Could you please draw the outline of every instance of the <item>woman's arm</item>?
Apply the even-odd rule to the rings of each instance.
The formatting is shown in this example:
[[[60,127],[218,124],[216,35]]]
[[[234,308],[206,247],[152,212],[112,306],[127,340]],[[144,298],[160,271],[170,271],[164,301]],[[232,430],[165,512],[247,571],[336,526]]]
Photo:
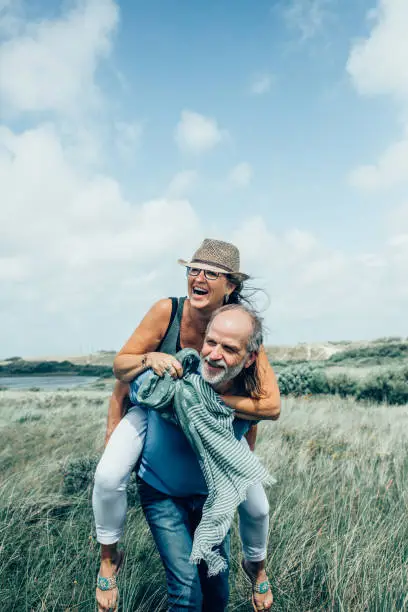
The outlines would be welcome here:
[[[116,356],[113,365],[114,374],[118,380],[128,383],[148,368],[153,368],[157,374],[162,375],[166,369],[172,366],[172,373],[178,376],[182,374],[181,364],[171,355],[155,352],[166,333],[171,314],[172,305],[170,299],[163,299],[153,305],[131,336]]]
[[[129,388],[127,384],[117,381],[116,382],[109,403],[107,423],[105,438],[105,447],[114,430],[121,420],[123,416],[124,408],[124,401],[128,394]]]
[[[245,435],[248,444],[251,451],[254,451],[255,449],[256,440],[257,436],[257,428],[258,426],[259,425],[255,424],[250,427],[250,428]]]
[[[258,420],[262,419],[269,420],[275,420],[279,418],[280,414],[280,394],[278,384],[273,370],[270,364],[266,353],[263,347],[261,347],[257,360],[259,374],[262,392],[262,396],[259,400],[248,397],[226,395],[221,397],[228,406],[236,411],[236,417],[251,420]]]

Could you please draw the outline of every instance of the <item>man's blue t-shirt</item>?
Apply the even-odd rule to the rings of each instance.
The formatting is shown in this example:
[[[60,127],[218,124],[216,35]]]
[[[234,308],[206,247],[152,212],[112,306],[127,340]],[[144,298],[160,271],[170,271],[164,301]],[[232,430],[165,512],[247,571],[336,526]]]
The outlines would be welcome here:
[[[150,409],[148,413],[148,426],[138,474],[146,483],[165,494],[175,497],[182,497],[199,494],[206,495],[208,492],[204,477],[196,455],[183,432],[178,426],[161,417],[157,411]],[[235,418],[233,425],[236,438],[240,440],[254,422]],[[138,377],[138,383],[142,382],[144,375]]]

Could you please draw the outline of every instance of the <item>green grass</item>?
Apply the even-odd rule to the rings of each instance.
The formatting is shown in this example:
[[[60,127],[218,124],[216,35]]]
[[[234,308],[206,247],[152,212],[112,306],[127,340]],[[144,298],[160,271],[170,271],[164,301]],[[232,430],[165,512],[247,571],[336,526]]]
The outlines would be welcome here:
[[[408,559],[408,407],[357,403],[352,400],[326,396],[318,398],[284,398],[281,418],[278,422],[261,424],[257,452],[279,482],[268,491],[271,508],[268,566],[275,596],[274,612],[349,611],[389,612],[408,609],[407,563]],[[0,395],[0,609],[9,611],[94,611],[94,582],[98,564],[98,547],[95,538],[91,505],[92,469],[102,449],[108,390],[82,389],[73,391],[54,392],[2,391]],[[120,583],[122,611],[165,611],[166,590],[162,566],[140,508],[132,485],[134,505],[129,510],[123,544],[127,554]],[[233,525],[230,610],[250,611],[248,586],[239,568],[240,550],[237,527]]]

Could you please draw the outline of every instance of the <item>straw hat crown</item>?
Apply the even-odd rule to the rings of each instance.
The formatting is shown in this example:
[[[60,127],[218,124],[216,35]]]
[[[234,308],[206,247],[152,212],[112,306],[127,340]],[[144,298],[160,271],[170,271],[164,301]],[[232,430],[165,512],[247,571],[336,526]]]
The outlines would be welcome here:
[[[233,275],[241,280],[248,279],[250,276],[240,271],[240,256],[238,248],[234,245],[230,243],[218,240],[210,239],[205,239],[192,256],[191,261],[180,259],[178,261],[181,265],[219,272]]]

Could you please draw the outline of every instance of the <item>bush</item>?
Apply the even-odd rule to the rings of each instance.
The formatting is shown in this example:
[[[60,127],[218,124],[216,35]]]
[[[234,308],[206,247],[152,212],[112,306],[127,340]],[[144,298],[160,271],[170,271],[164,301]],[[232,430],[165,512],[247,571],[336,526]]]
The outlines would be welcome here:
[[[342,374],[328,378],[323,370],[306,366],[283,368],[277,375],[279,388],[282,395],[293,395],[297,396],[313,394],[337,394],[343,397],[352,396],[359,400],[369,400],[377,403],[402,404],[408,403],[408,369],[392,370],[385,371],[365,379],[360,382],[352,377]]]
[[[70,460],[63,468],[63,478],[62,493],[66,495],[78,495],[86,493],[90,496],[92,492],[95,471],[100,457],[90,456],[83,456],[78,458]],[[137,505],[139,498],[135,470],[133,470],[127,488],[127,502],[129,507]]]
[[[329,384],[330,389],[330,393],[339,395],[342,397],[352,396],[356,396],[358,389],[359,385],[357,380],[350,377],[344,374],[339,374],[339,375],[331,377]]]
[[[278,381],[280,392],[284,395],[292,394],[297,395],[304,395],[325,393],[329,392],[329,387],[327,377],[323,370],[313,369],[313,367],[303,365],[284,368],[278,375]]]
[[[63,472],[63,483],[62,490],[65,495],[74,495],[83,493],[90,490],[92,486],[94,473],[99,459],[94,456],[86,457],[87,456],[69,460],[64,467]]]
[[[402,342],[385,342],[377,345],[346,350],[330,356],[328,362],[336,363],[344,361],[379,358],[401,358],[408,357],[408,343]]]
[[[108,377],[112,377],[112,369],[110,366],[88,365],[77,365],[65,360],[61,362],[53,361],[26,361],[21,359],[13,361],[8,360],[7,364],[0,366],[0,375],[4,376],[23,375],[67,374],[76,375],[99,376]]]
[[[403,404],[408,403],[408,369],[397,371],[389,371],[375,375],[361,382],[358,389],[356,396],[358,400],[371,400],[379,403],[384,402],[391,404]]]

